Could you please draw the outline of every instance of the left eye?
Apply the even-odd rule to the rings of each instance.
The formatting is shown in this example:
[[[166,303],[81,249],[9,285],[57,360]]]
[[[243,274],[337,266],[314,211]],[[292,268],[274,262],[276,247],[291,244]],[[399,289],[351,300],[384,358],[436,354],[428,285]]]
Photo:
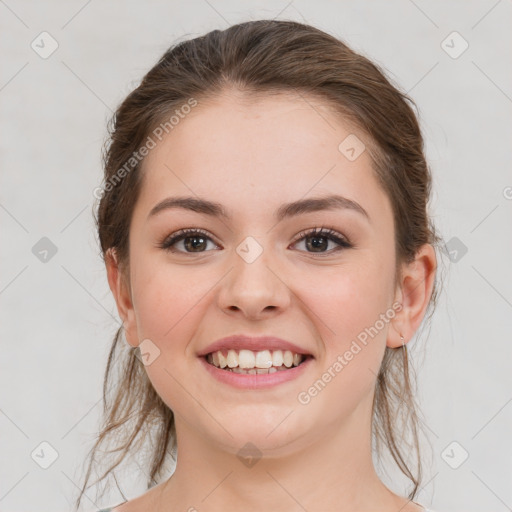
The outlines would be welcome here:
[[[330,253],[343,249],[352,247],[352,245],[345,237],[330,229],[315,229],[300,233],[293,245],[297,245],[300,242],[304,241],[306,247],[313,250],[308,252],[321,254]],[[206,232],[196,229],[184,229],[168,237],[158,245],[160,248],[174,252],[196,253],[205,252],[209,240],[216,246],[217,246]],[[328,251],[323,249],[327,248],[329,242],[333,242],[339,246]],[[176,250],[177,244],[182,242],[185,250]]]
[[[327,254],[352,247],[352,244],[343,236],[331,229],[325,229],[321,228],[319,229],[315,228],[312,230],[303,232],[299,235],[298,239],[294,244],[304,241],[306,247],[313,248],[312,253]],[[339,246],[329,251],[323,250],[323,248],[327,248],[329,241],[333,242]]]

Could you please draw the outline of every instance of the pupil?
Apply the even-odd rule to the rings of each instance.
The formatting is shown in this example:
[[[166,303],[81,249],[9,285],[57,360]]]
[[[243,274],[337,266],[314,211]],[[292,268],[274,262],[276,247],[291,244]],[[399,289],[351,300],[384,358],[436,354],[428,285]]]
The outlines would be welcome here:
[[[309,239],[313,241],[312,246],[316,249],[321,248],[319,249],[325,248],[326,241],[326,237],[318,237],[314,236],[316,237],[309,237],[311,238]],[[318,243],[318,240],[324,240],[324,243]]]
[[[191,246],[194,249],[201,248],[201,245],[204,245],[204,238],[196,236],[192,237],[187,237],[185,244],[187,246],[187,250],[189,248],[189,244],[186,243],[191,240],[196,240],[194,241],[200,240],[200,242],[198,243],[192,243]]]

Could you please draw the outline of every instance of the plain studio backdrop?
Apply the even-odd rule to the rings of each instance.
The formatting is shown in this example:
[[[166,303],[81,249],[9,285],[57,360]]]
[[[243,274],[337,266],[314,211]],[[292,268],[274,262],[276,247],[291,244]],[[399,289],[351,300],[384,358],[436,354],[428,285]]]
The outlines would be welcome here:
[[[432,448],[423,487],[417,500],[442,512],[506,511],[512,508],[512,388],[511,384],[512,332],[511,228],[512,202],[511,144],[512,126],[512,6],[510,0],[445,1],[403,0],[383,2],[357,1],[230,1],[226,0],[37,2],[6,0],[0,2],[1,66],[0,76],[1,144],[0,222],[2,231],[0,288],[2,351],[0,362],[0,511],[40,511],[71,510],[83,470],[83,461],[97,427],[101,410],[101,387],[106,358],[119,319],[100,257],[92,218],[93,192],[102,180],[100,153],[112,111],[172,43],[242,21],[270,18],[304,21],[339,37],[386,69],[389,76],[418,103],[428,159],[435,179],[431,213],[446,243],[440,267],[445,275],[444,288],[429,332],[414,338],[409,346],[418,375],[421,404]],[[129,498],[144,492],[145,478],[135,459],[120,486]],[[84,511],[122,501],[117,489],[97,503],[92,488],[84,499]]]

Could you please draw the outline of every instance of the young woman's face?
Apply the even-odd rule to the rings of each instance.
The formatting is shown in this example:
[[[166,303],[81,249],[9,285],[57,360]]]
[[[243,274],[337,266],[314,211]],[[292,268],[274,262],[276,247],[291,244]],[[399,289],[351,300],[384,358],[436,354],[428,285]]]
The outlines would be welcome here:
[[[370,156],[361,144],[363,137],[315,99],[284,94],[257,100],[228,93],[214,102],[200,103],[151,150],[144,163],[144,181],[130,227],[130,280],[133,309],[125,320],[128,341],[134,346],[143,341],[142,351],[148,353],[146,370],[157,392],[176,415],[179,440],[180,430],[235,454],[249,441],[263,453],[286,454],[356,423],[359,430],[369,426],[374,386],[395,312],[395,261],[394,228],[391,204],[372,173]],[[292,343],[309,356],[303,367],[266,374],[242,375],[211,367],[200,354],[219,338],[238,335],[278,337]],[[226,217],[161,203],[179,197],[215,203],[225,211]],[[337,195],[350,201],[322,209],[290,207],[284,205]],[[184,229],[195,230],[168,247],[161,247],[170,236]],[[324,233],[307,234],[314,229],[332,230],[333,238]],[[268,360],[266,352],[258,358]]]

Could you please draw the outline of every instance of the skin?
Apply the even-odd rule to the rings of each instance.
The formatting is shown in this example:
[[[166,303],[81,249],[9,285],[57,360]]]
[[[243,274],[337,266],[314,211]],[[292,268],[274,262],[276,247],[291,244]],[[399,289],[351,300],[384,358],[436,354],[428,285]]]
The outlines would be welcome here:
[[[214,511],[220,510],[349,511],[413,512],[423,508],[392,492],[378,479],[371,458],[371,410],[376,376],[386,347],[398,347],[411,338],[422,321],[432,291],[436,261],[434,248],[427,244],[420,249],[414,262],[404,267],[401,282],[395,282],[394,225],[390,201],[373,176],[368,150],[350,162],[337,147],[352,132],[364,141],[365,137],[318,100],[287,93],[257,98],[229,90],[215,100],[203,101],[145,157],[143,186],[130,225],[129,270],[119,266],[113,253],[107,259],[107,275],[130,346],[149,338],[161,353],[145,370],[158,393],[175,414],[179,452],[176,470],[170,479],[114,510],[121,512],[187,510]],[[309,369],[296,379],[269,390],[238,390],[215,380],[201,365],[196,353],[218,338],[239,333],[270,334],[293,341],[316,357]],[[298,393],[308,389],[366,327],[370,326],[397,301],[404,307],[377,334],[306,406],[297,400]],[[369,220],[355,211],[343,209],[307,213],[276,223],[272,214],[283,203],[336,192],[359,203],[368,212]],[[196,196],[221,203],[233,216],[231,221],[181,209],[167,209],[148,219],[149,212],[160,200],[177,195]],[[183,228],[201,228],[212,235],[200,253],[178,241],[174,254],[157,246],[165,237]],[[319,253],[304,239],[294,238],[303,231],[328,226],[349,239],[355,247],[332,251],[339,245],[331,241]],[[263,253],[250,265],[236,253],[237,246],[250,235],[262,246]],[[250,440],[263,454],[253,467],[243,465],[236,454]]]

